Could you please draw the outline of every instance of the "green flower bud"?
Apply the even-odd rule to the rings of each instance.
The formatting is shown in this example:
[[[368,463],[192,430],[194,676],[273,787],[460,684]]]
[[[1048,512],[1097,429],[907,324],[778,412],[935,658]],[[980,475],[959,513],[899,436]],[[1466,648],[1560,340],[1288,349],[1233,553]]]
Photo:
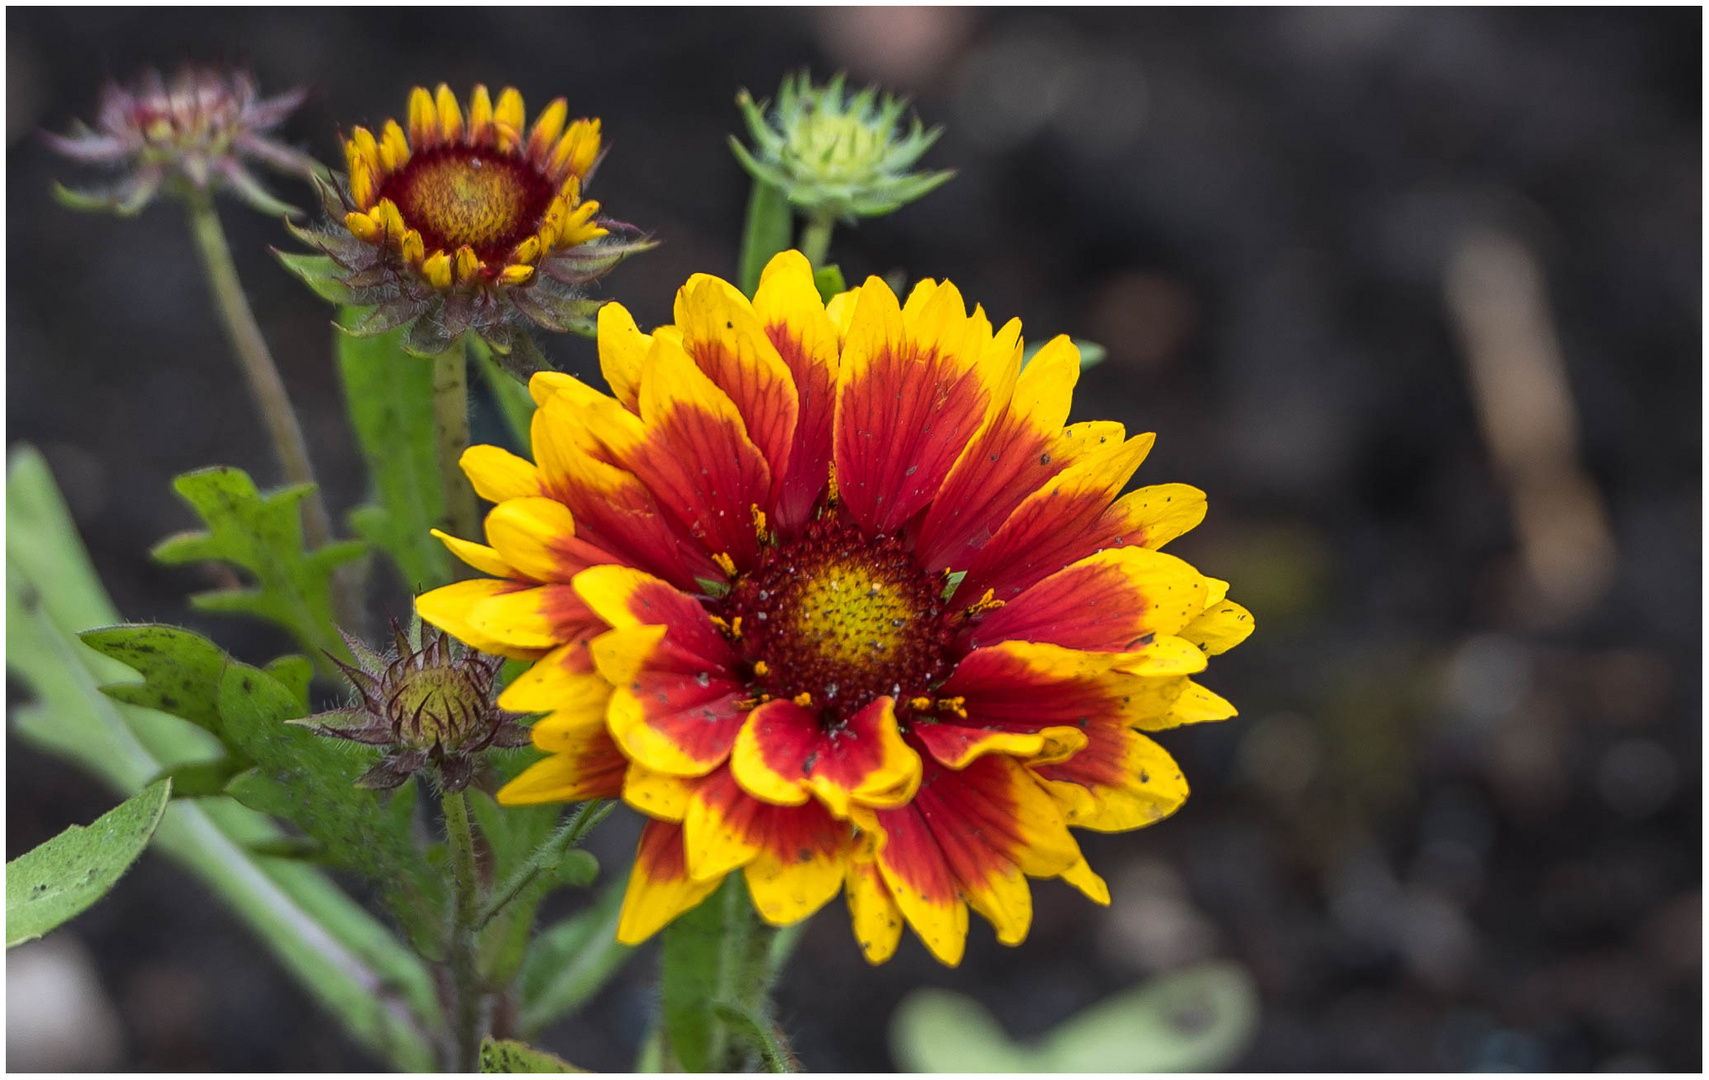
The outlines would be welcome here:
[[[925,129],[916,115],[908,125],[901,121],[909,103],[872,86],[846,96],[844,75],[840,73],[827,84],[816,88],[805,71],[783,81],[775,104],[754,101],[745,90],[737,96],[754,143],[752,151],[732,136],[732,150],[753,178],[783,190],[791,203],[809,217],[826,220],[885,215],[933,190],[954,175],[953,170],[914,172],[909,171],[941,134],[942,128]]]
[[[348,635],[343,635],[359,665],[354,667],[335,660],[357,690],[351,706],[294,721],[320,734],[388,748],[386,755],[357,781],[358,786],[385,789],[398,786],[416,772],[432,767],[445,791],[461,791],[474,777],[474,756],[491,746],[510,748],[529,744],[529,733],[494,703],[495,682],[501,660],[465,649],[440,631],[424,627],[422,648],[413,648],[403,630],[394,623],[395,651],[384,657]]]

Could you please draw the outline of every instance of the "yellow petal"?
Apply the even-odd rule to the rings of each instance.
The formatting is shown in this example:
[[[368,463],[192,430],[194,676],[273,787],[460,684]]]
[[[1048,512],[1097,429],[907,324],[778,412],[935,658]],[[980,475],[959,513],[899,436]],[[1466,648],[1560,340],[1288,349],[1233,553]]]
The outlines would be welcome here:
[[[581,567],[560,554],[560,542],[573,538],[575,530],[573,514],[563,504],[545,497],[534,496],[506,500],[498,504],[488,516],[485,525],[487,538],[500,557],[528,577],[541,582],[569,582]]]
[[[433,536],[441,540],[454,556],[471,566],[486,573],[500,577],[515,578],[522,576],[491,547],[455,537],[435,528],[430,531]]]
[[[438,124],[442,141],[447,144],[455,143],[461,140],[464,128],[463,117],[457,98],[446,84],[441,83],[437,89],[436,100],[436,108]]]
[[[574,642],[553,650],[516,678],[499,696],[498,703],[502,709],[524,713],[548,711],[553,712],[552,726],[603,726],[606,705],[612,688],[595,669],[586,642]]]
[[[477,579],[456,583],[436,589],[417,597],[415,601],[416,610],[424,621],[441,629],[474,648],[484,652],[521,659],[535,659],[547,650],[515,646],[475,627],[469,619],[473,611],[488,600],[515,592],[521,587],[516,582],[492,579]]]
[[[345,226],[357,237],[367,242],[374,243],[384,239],[384,227],[375,219],[360,211],[353,211],[345,215]]]
[[[475,445],[464,451],[459,463],[477,493],[486,500],[497,503],[511,499],[539,495],[542,489],[537,468],[534,464],[497,446]]]
[[[380,161],[387,171],[395,171],[407,164],[411,155],[409,144],[400,125],[394,120],[387,120],[383,130],[379,145]]]
[[[548,151],[563,130],[567,115],[567,103],[562,97],[550,103],[537,119],[530,133],[527,154],[536,161],[544,161]]]
[[[503,284],[509,286],[523,285],[531,279],[535,273],[534,267],[525,265],[507,265],[498,276],[498,280]]]
[[[409,136],[412,147],[418,151],[439,145],[438,119],[433,97],[424,87],[417,87],[412,90],[409,100],[408,113]]]
[[[598,315],[598,348],[601,370],[614,396],[630,411],[638,411],[640,377],[652,339],[650,335],[643,334],[626,308],[614,301],[601,306]]]
[[[509,128],[514,135],[519,137],[525,122],[524,100],[518,90],[513,87],[507,87],[501,92],[494,111],[494,120],[496,125]]]
[[[493,126],[493,105],[487,88],[481,84],[476,84],[471,96],[468,123],[468,135],[470,144],[477,144],[491,138]]]
[[[479,277],[483,264],[472,249],[466,245],[458,248],[456,252],[454,268],[455,280],[459,283],[465,283]]]
[[[1180,632],[1180,636],[1191,642],[1209,655],[1218,655],[1241,643],[1253,632],[1254,623],[1250,612],[1239,604],[1225,600],[1208,608]]]
[[[452,267],[450,257],[443,251],[436,251],[433,255],[423,260],[422,267],[422,274],[432,286],[438,289],[448,289],[452,282]]]
[[[875,965],[885,962],[893,955],[899,943],[903,925],[903,915],[874,863],[851,861],[846,869],[845,888],[853,932],[868,962]]]
[[[623,798],[631,807],[650,817],[668,821],[683,821],[694,789],[694,781],[653,771],[638,763],[631,762],[624,781]]]

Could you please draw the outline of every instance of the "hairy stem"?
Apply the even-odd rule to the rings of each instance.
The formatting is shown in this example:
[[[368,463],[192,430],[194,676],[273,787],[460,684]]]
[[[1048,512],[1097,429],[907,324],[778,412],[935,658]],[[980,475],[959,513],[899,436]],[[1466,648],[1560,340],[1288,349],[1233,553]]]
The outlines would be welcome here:
[[[315,476],[302,431],[282,380],[246,298],[215,205],[210,197],[200,194],[187,200],[191,230],[223,327],[267,427],[284,473],[290,484],[316,484],[314,492],[303,502],[304,534],[309,549],[321,547],[331,540],[330,520]]]
[[[800,250],[815,270],[822,268],[825,264],[835,223],[834,219],[828,216],[809,218],[802,230],[800,241]]]
[[[449,349],[434,358],[433,382],[435,423],[440,474],[445,493],[448,532],[466,539],[479,538],[478,506],[475,494],[460,466],[460,459],[469,444],[467,366],[464,345],[460,340]]]
[[[608,799],[586,802],[573,818],[557,830],[505,883],[495,890],[476,920],[475,929],[482,929],[522,892],[542,875],[555,871],[570,851],[577,846],[590,830],[608,815],[616,804]]]
[[[452,1071],[466,1073],[478,1071],[482,1037],[485,990],[478,971],[475,931],[480,899],[472,831],[465,796],[459,792],[443,794],[442,802],[454,891],[454,906],[448,953],[450,958],[452,999],[451,1005]]]

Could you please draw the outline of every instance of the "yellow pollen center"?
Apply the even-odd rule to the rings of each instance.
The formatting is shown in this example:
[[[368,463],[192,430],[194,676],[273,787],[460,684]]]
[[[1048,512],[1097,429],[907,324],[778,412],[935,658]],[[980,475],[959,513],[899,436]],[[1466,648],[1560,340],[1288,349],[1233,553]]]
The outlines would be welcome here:
[[[443,240],[450,247],[466,245],[479,249],[515,232],[522,223],[529,193],[511,168],[479,156],[457,156],[424,163],[412,177],[400,209],[408,221]]]
[[[859,564],[831,564],[801,585],[794,615],[794,630],[828,662],[853,667],[883,660],[902,640],[915,613],[907,597]]]

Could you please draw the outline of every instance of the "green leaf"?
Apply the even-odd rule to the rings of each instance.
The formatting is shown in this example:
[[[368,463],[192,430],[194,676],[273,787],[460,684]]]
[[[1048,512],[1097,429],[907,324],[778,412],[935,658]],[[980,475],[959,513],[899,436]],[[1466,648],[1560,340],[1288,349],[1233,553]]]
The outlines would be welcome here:
[[[594,905],[540,933],[529,947],[517,982],[521,1003],[519,1030],[527,1037],[574,1013],[601,989],[637,949],[617,941],[616,932],[629,874],[625,872],[608,886]]]
[[[1084,371],[1102,362],[1107,356],[1107,349],[1098,343],[1078,338],[1071,338],[1080,355],[1080,369]],[[1023,369],[1031,361],[1041,348],[1054,338],[1043,338],[1029,344],[1024,348],[1022,365]]]
[[[133,794],[164,769],[209,757],[219,746],[212,736],[173,716],[113,701],[97,687],[127,676],[130,669],[79,644],[74,632],[119,622],[119,615],[104,592],[40,453],[25,445],[10,456],[7,479],[7,593],[6,658],[9,671],[35,700],[12,709],[14,728],[23,743],[85,767],[123,797]],[[356,1039],[400,1069],[431,1068],[434,1050],[424,1030],[440,1025],[440,1007],[425,965],[384,926],[313,866],[254,857],[248,847],[283,837],[274,823],[224,798],[170,803],[154,844],[223,900],[288,972]]]
[[[555,1073],[586,1072],[552,1054],[515,1040],[493,1038],[489,1036],[481,1044],[480,1073]]]
[[[753,182],[747,209],[738,272],[738,283],[743,293],[751,298],[757,289],[762,271],[772,257],[792,245],[793,214],[788,199],[780,188],[757,178]],[[745,149],[732,137],[732,145],[740,157],[745,157]]]
[[[433,364],[403,352],[401,330],[365,338],[335,331],[335,344],[347,407],[373,485],[374,501],[348,515],[352,529],[387,554],[412,590],[424,590],[451,582],[451,557],[441,542],[431,536],[429,530],[443,524],[447,509],[439,471],[434,421]],[[341,313],[341,326],[353,326],[362,309],[346,308]]]
[[[304,282],[320,297],[334,304],[350,304],[355,294],[341,279],[349,275],[330,256],[289,252],[273,249],[273,253],[288,270]]]
[[[142,683],[127,682],[104,685],[102,691],[119,702],[154,709],[185,719],[219,737],[223,730],[217,699],[218,681],[228,659],[221,648],[190,630],[159,624],[124,624],[82,632],[79,637],[86,645],[134,670],[145,678]]]
[[[226,791],[249,808],[289,820],[322,846],[324,861],[378,883],[392,910],[425,948],[437,939],[440,881],[423,861],[406,828],[387,809],[378,793],[354,786],[356,780],[372,761],[338,742],[285,722],[304,715],[297,693],[263,671],[231,660],[218,683],[218,701],[225,739],[255,766],[229,782]]]
[[[766,1072],[785,1073],[801,1071],[781,1033],[774,1024],[768,1023],[751,1011],[721,1002],[714,1003],[714,1013],[728,1028],[733,1036],[747,1045],[759,1058]]]
[[[531,442],[531,425],[536,408],[527,383],[507,374],[494,359],[493,349],[479,336],[470,336],[470,350],[482,377],[486,381],[515,441],[514,448],[524,457],[532,457]]]
[[[1257,1024],[1257,997],[1252,978],[1240,965],[1227,961],[1212,961],[1162,976],[1098,1003],[1058,1026],[1034,1046],[1013,1043],[980,1004],[962,994],[936,989],[918,990],[905,999],[891,1020],[891,1046],[899,1068],[912,1072],[1042,1072],[1096,1073],[1221,1071],[1234,1063],[1249,1043]]]
[[[557,807],[501,809],[482,792],[469,801],[492,850],[495,875],[503,883],[493,890],[474,925],[480,931],[481,967],[491,985],[508,985],[522,963],[538,905],[553,888],[564,884],[586,886],[598,875],[598,861],[589,853],[575,847],[615,806],[611,801],[585,802],[573,816],[549,835],[541,837],[530,852],[517,842],[524,836],[539,836],[538,826],[524,830],[503,827],[514,818],[525,822],[532,811],[546,808],[554,812],[543,820],[548,829],[555,821]]]
[[[231,778],[244,770],[248,765],[227,756],[211,761],[193,762],[178,766],[159,774],[160,779],[172,780],[172,797],[177,799],[206,797],[224,794],[226,786]]]
[[[210,467],[178,476],[173,486],[207,523],[210,531],[175,535],[157,544],[152,555],[167,566],[209,560],[228,562],[252,574],[256,585],[197,594],[191,603],[204,610],[246,614],[272,621],[290,631],[313,657],[326,652],[348,661],[350,654],[332,627],[331,579],[335,568],[364,554],[363,541],[337,541],[313,552],[305,552],[298,503],[311,491],[307,484],[287,488],[263,497],[247,474],[233,467]]]
[[[6,865],[6,947],[42,936],[82,912],[106,895],[141,854],[160,822],[173,788],[170,779],[157,782],[105,814],[87,828],[75,825]]]
[[[838,264],[831,264],[814,270],[814,281],[823,302],[828,304],[834,297],[847,290],[844,277]]]
[[[733,1071],[737,1065],[727,1024],[719,1016],[715,1007],[719,1003],[756,1013],[763,1011],[769,983],[768,955],[772,934],[756,917],[742,875],[730,874],[719,889],[697,907],[679,916],[665,929],[661,963],[662,1010],[669,1049],[685,1072]]]

